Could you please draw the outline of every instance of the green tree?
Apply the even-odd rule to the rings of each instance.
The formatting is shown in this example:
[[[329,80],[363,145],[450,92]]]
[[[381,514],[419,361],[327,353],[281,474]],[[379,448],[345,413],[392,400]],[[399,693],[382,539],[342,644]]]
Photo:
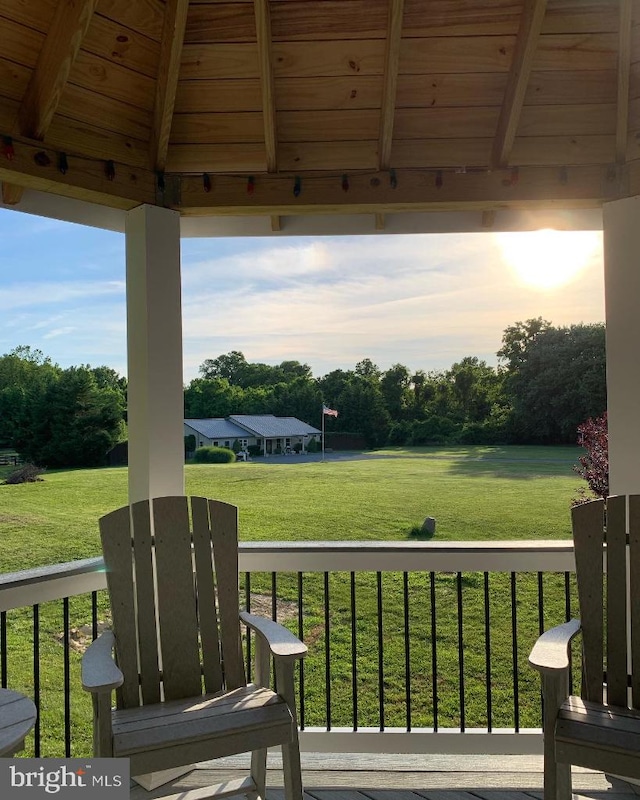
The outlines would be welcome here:
[[[239,413],[244,392],[239,387],[231,386],[227,378],[198,378],[191,381],[185,391],[185,418],[198,419],[216,417],[225,417],[234,413]]]
[[[453,365],[447,372],[447,378],[451,381],[452,398],[456,405],[463,420],[477,422],[486,418],[498,396],[500,381],[497,371],[478,358],[468,356]]]
[[[578,324],[565,327],[553,327],[539,319],[517,324],[520,328],[516,333],[513,326],[505,331],[508,342],[497,355],[506,360],[505,393],[511,408],[511,432],[514,440],[525,443],[575,443],[577,427],[586,419],[600,417],[606,409],[606,364],[604,324]]]
[[[289,383],[281,383],[273,388],[271,407],[271,412],[278,416],[294,416],[314,426],[319,428],[322,402],[322,394],[317,382],[304,377],[300,377]]]
[[[123,437],[124,429],[122,418],[123,410],[121,396],[114,388],[100,388],[91,370],[84,367],[72,367],[61,372],[57,379],[50,382],[44,391],[31,406],[29,424],[23,428],[18,448],[25,458],[43,466],[54,467],[83,466],[98,466],[104,463],[106,455],[110,448]]]
[[[21,433],[28,426],[32,404],[36,402],[49,383],[57,378],[61,370],[38,350],[25,346],[20,346],[0,357],[0,444],[17,448]]]
[[[333,429],[363,434],[369,447],[377,447],[386,444],[388,437],[391,420],[378,384],[366,379],[356,378],[346,385],[338,400],[339,416]]]
[[[239,351],[232,351],[227,354],[223,354],[214,359],[206,359],[198,369],[203,378],[207,379],[218,378],[225,378],[231,383],[236,383],[238,376],[247,363],[246,359],[243,353]]]
[[[411,379],[411,375],[406,366],[396,363],[381,375],[380,382],[380,388],[386,408],[392,420],[398,421],[406,417],[406,413],[411,404],[411,394],[410,389]]]

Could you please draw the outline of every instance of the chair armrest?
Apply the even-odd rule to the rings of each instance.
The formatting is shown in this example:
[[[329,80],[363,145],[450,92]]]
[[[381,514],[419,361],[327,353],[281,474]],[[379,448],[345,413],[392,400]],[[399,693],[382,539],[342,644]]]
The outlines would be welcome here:
[[[115,640],[114,634],[107,630],[102,633],[88,648],[83,655],[81,668],[83,689],[93,693],[109,692],[113,689],[120,687],[124,681],[124,676],[113,660],[112,653]]]
[[[250,628],[263,638],[275,658],[291,660],[305,657],[308,649],[296,636],[283,626],[267,618],[255,615],[242,611],[239,618]]]
[[[569,669],[569,650],[572,639],[581,631],[581,620],[573,619],[568,622],[550,629],[542,634],[536,642],[529,656],[529,664],[535,669],[542,673],[551,673],[563,671]]]

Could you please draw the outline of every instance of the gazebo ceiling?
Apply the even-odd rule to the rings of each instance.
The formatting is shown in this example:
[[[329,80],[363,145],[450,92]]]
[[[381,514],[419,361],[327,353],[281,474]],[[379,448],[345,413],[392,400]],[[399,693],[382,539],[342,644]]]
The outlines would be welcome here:
[[[606,200],[640,193],[640,1],[632,0],[204,0],[0,0],[0,175],[3,203],[20,208],[26,201],[25,188],[127,210],[144,202],[178,209],[184,217],[262,217],[277,231],[286,219],[315,214],[368,214],[372,230],[385,228],[390,215],[409,212],[472,212],[483,227],[491,227],[497,211],[512,209],[597,209]]]

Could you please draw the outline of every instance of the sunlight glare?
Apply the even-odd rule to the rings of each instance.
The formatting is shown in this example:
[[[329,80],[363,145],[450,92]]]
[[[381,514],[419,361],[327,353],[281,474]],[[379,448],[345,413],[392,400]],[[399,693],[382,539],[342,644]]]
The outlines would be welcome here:
[[[521,283],[541,290],[554,289],[575,280],[601,247],[602,237],[599,231],[560,231],[552,229],[543,229],[537,231],[518,233],[504,233],[496,234],[496,239],[501,250],[503,259],[515,272]]]

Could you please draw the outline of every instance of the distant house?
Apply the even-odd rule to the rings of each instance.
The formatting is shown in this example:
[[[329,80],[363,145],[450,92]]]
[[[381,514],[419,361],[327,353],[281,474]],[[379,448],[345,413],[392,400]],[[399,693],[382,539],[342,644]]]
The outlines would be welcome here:
[[[305,453],[311,440],[320,441],[321,431],[294,417],[277,417],[273,415],[232,415],[226,418],[184,419],[184,436],[193,435],[196,441],[196,447],[209,446],[218,446],[232,448],[236,439],[242,450],[247,450],[250,445],[258,446],[263,454],[267,455],[279,452],[284,453],[294,452],[298,449]]]

